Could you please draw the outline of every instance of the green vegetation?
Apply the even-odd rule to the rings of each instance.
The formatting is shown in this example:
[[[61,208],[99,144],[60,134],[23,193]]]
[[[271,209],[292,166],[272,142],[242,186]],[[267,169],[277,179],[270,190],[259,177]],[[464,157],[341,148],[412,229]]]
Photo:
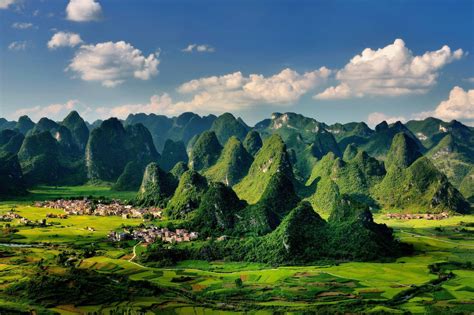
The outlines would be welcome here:
[[[196,242],[173,245],[155,243],[146,247],[136,246],[136,252],[141,254],[133,262],[129,262],[134,243],[117,245],[103,241],[109,230],[119,228],[121,224],[136,225],[141,221],[114,217],[75,216],[59,221],[60,225],[41,228],[26,228],[12,221],[23,244],[45,241],[42,247],[0,247],[0,282],[0,309],[2,313],[18,313],[33,310],[40,312],[83,313],[132,312],[184,313],[195,311],[210,313],[258,312],[264,314],[277,312],[377,312],[468,313],[473,311],[470,301],[474,298],[472,288],[473,271],[468,262],[473,260],[471,226],[474,222],[474,216],[456,216],[440,221],[387,219],[383,216],[376,216],[376,221],[393,227],[398,239],[415,247],[415,254],[384,262],[356,262],[320,260],[318,265],[279,266],[247,262],[182,260],[189,255],[204,257],[237,257],[248,254],[248,260],[265,259],[276,264],[292,264],[295,255],[313,255],[312,251],[301,251],[304,238],[323,240],[332,234],[320,230],[334,230],[339,224],[331,226],[333,219],[353,222],[333,234],[343,236],[344,246],[332,246],[336,250],[352,252],[351,237],[360,239],[357,220],[365,223],[363,207],[357,213],[352,206],[334,216],[326,223],[313,212],[307,203],[302,203],[289,213],[277,229],[262,238],[231,239],[222,241]],[[30,207],[28,200],[41,200],[73,196],[101,195],[115,198],[132,194],[110,191],[108,187],[93,186],[75,187],[41,187],[24,199],[0,202],[0,214],[9,211],[14,204],[19,214],[33,220],[43,218],[47,212],[61,212],[61,210]],[[76,267],[70,270],[58,264],[58,257],[76,257],[72,253],[84,252],[95,242],[96,250],[94,256],[81,258],[74,263]],[[287,252],[282,242],[273,241],[285,239],[293,256]],[[85,226],[95,226],[96,232],[86,231]],[[321,242],[309,242],[313,248],[318,248]],[[361,241],[363,249],[374,246]],[[286,255],[287,261],[278,258]]]
[[[89,136],[89,131],[85,122],[76,111],[71,111],[64,119],[60,124],[64,126],[69,129],[71,133],[76,145],[84,152]]]
[[[242,141],[245,138],[249,128],[240,119],[236,119],[231,113],[224,113],[215,119],[210,129],[211,131],[215,132],[217,138],[222,145],[226,144],[229,139],[233,136]]]
[[[149,131],[142,124],[128,125],[124,128],[119,120],[115,118],[110,118],[102,123],[100,127],[93,129],[90,135],[86,150],[86,162],[88,178],[96,180],[111,181],[115,182],[122,173],[128,162],[133,160],[139,163],[146,164],[159,160],[159,155],[155,148]]]
[[[206,131],[201,134],[197,139],[192,148],[190,155],[190,168],[199,171],[207,168],[213,165],[217,160],[221,152],[222,148],[217,138],[215,133],[211,131]]]
[[[143,178],[144,171],[146,166],[138,162],[134,161],[129,161],[126,165],[122,173],[119,177],[116,182],[111,188],[118,191],[136,191],[140,188]]]
[[[253,161],[252,157],[246,150],[238,138],[231,136],[228,140],[224,147],[220,156],[216,163],[205,171],[204,174],[210,181],[222,182],[229,186],[232,186],[241,180],[247,173]]]
[[[188,170],[181,175],[179,182],[174,194],[166,207],[167,213],[170,218],[177,219],[185,218],[190,213],[199,207],[202,196],[208,187],[206,178],[202,176],[197,172],[193,170]]]
[[[427,157],[416,158],[420,154],[404,148],[410,148],[409,138],[400,133],[394,140],[387,157],[387,174],[382,181],[375,189],[375,193],[377,201],[387,208],[404,209],[410,209],[423,212],[455,211],[461,213],[465,213],[470,211],[470,206],[456,188],[451,185],[445,175],[440,172]]]
[[[14,196],[26,194],[26,186],[24,181],[21,167],[16,154],[0,154],[0,196]]]
[[[213,122],[217,117],[213,115],[204,116],[202,117],[194,113],[187,112],[172,118],[166,116],[153,114],[145,114],[141,113],[129,115],[124,123],[127,125],[131,125],[139,123],[143,124],[150,132],[157,150],[162,150],[167,139],[170,139],[174,141],[182,141],[186,146],[192,137],[210,129]]]
[[[259,133],[254,130],[250,130],[247,134],[243,142],[243,144],[248,153],[249,153],[253,156],[255,156],[258,151],[259,151],[263,144],[262,140]]]
[[[463,139],[457,139],[453,134],[448,134],[439,141],[440,142],[426,154],[437,168],[447,176],[449,180],[455,187],[460,188],[460,184],[470,171],[474,162],[474,149],[471,147],[474,145],[474,141],[467,141]],[[465,194],[466,199],[470,197]]]
[[[124,300],[134,295],[149,296],[160,294],[160,290],[144,281],[134,282],[122,277],[114,277],[103,275],[97,272],[78,269],[72,269],[64,274],[58,275],[53,275],[41,272],[29,281],[21,282],[9,288],[7,294],[26,298],[36,303],[46,306],[52,306],[60,304],[71,304],[94,305]]]
[[[273,135],[264,141],[263,147],[258,152],[250,168],[247,176],[233,187],[240,199],[245,199],[249,204],[256,203],[260,198],[274,173],[280,172],[291,178],[293,177],[291,165],[288,155],[286,151],[286,146],[280,136],[276,135]]]
[[[191,224],[194,230],[197,230],[204,235],[220,235],[226,232],[232,231],[235,225],[237,219],[236,214],[245,207],[246,203],[240,200],[232,189],[221,183],[211,183],[208,189],[204,194]]]
[[[0,152],[7,153],[12,153],[16,154],[19,151],[24,140],[24,135],[19,132],[15,130],[5,129],[7,130],[4,130],[0,131]]]
[[[169,171],[177,164],[175,163],[181,162],[188,163],[188,157],[184,143],[181,141],[176,142],[169,139],[165,142],[160,161],[160,165],[165,171]]]
[[[328,125],[295,113],[277,114],[255,125],[253,132],[242,120],[229,115],[201,117],[190,112],[173,118],[155,115],[131,115],[124,124],[115,118],[95,123],[90,135],[85,122],[73,111],[61,124],[44,117],[36,125],[25,117],[18,123],[1,120],[0,141],[0,217],[0,313],[126,313],[253,312],[384,313],[401,312],[424,313],[473,313],[473,253],[474,217],[468,214],[471,206],[462,195],[472,198],[472,129],[455,121],[448,123],[435,120],[409,124],[411,129],[400,123],[377,125],[375,132],[362,123]],[[164,209],[162,217],[134,219],[117,216],[63,215],[65,210],[40,207],[35,201],[86,197],[95,201],[117,199],[127,204]],[[170,243],[168,238],[149,243],[147,238],[129,239],[126,234],[153,226],[197,232],[198,238],[188,242],[186,237]],[[416,219],[387,219],[386,212],[449,213],[451,217],[438,220]],[[111,231],[118,232],[123,241],[113,241],[107,237]],[[61,186],[86,182],[89,186]],[[18,124],[25,134],[13,129]],[[56,186],[35,186],[42,182]],[[161,158],[154,147],[163,151]]]
[[[243,233],[249,233],[258,235],[262,235],[270,232],[276,228],[287,214],[294,208],[299,201],[290,178],[281,172],[276,172],[270,179],[261,197],[257,203],[248,206],[238,214],[239,219],[237,225],[237,230]]]
[[[464,178],[461,182],[459,186],[460,191],[472,204],[474,201],[474,166],[473,168],[472,166],[470,171]]]
[[[146,167],[142,182],[136,198],[136,203],[143,206],[156,206],[164,208],[166,205],[169,199],[173,194],[177,186],[177,182],[173,175],[162,170],[157,163],[152,162]]]
[[[28,116],[24,115],[25,116],[20,116],[17,123],[16,122],[15,129],[16,129],[24,135],[26,135],[28,132],[29,131],[34,128],[35,125]]]
[[[48,131],[27,136],[24,140],[19,152],[18,156],[25,179],[28,185],[45,184],[56,184],[59,179],[60,162],[59,157],[60,156],[59,145]]]
[[[189,169],[187,163],[181,161],[181,162],[176,163],[176,164],[170,171],[170,172],[175,178],[180,179],[183,174]]]

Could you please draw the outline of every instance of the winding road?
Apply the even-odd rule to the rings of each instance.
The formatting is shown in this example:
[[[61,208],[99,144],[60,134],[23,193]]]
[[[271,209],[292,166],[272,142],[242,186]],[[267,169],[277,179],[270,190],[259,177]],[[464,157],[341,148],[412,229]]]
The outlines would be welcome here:
[[[142,243],[142,241],[138,242],[133,248],[133,256],[127,261],[141,268],[147,268],[147,267],[133,261],[136,257],[136,247]]]

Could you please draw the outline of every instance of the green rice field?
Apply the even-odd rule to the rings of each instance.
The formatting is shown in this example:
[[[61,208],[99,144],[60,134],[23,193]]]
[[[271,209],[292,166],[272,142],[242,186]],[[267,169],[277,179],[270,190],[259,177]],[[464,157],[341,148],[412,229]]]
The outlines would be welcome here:
[[[385,219],[383,214],[375,214],[376,221],[394,228],[397,237],[403,241],[415,245],[415,254],[388,263],[368,262],[342,262],[310,266],[271,266],[263,264],[221,261],[183,261],[172,267],[156,268],[145,266],[131,259],[135,241],[118,246],[105,240],[107,233],[124,225],[139,225],[143,221],[139,219],[124,219],[120,217],[70,216],[66,219],[47,219],[54,225],[42,227],[25,227],[15,220],[7,224],[1,221],[0,260],[0,309],[29,312],[35,310],[41,313],[78,314],[259,314],[316,312],[407,313],[421,314],[428,313],[474,313],[474,215],[454,216],[444,220],[405,220]],[[134,296],[122,301],[97,305],[69,304],[43,305],[24,297],[17,297],[9,293],[9,287],[36,277],[40,272],[57,275],[65,274],[69,268],[57,262],[60,253],[70,253],[92,244],[96,249],[95,255],[88,257],[77,257],[72,263],[76,268],[96,271],[105,275],[116,275],[134,281],[145,281],[160,287],[162,293],[156,296]],[[27,197],[0,202],[0,215],[12,209],[22,216],[35,221],[45,218],[46,213],[61,213],[61,210],[34,207],[32,201],[66,197],[93,196],[127,199],[133,198],[133,193],[118,193],[110,191],[108,187],[83,186],[79,187],[39,187]],[[430,265],[449,262],[445,268],[452,274],[441,282],[436,284],[437,275],[430,272]],[[145,249],[139,244],[136,249],[137,253]],[[236,286],[236,279],[241,279],[242,285]]]

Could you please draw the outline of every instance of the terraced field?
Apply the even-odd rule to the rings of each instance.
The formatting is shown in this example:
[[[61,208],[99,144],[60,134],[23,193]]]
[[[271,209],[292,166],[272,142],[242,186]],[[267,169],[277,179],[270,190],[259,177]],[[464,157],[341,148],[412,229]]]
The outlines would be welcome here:
[[[277,310],[287,312],[314,310],[326,311],[403,312],[421,313],[430,312],[474,312],[474,272],[472,265],[474,258],[474,216],[458,216],[439,221],[417,220],[387,220],[381,215],[376,215],[376,220],[394,228],[398,238],[415,246],[416,251],[413,256],[400,258],[389,263],[347,262],[309,266],[289,266],[277,267],[254,263],[191,261],[183,261],[172,267],[156,268],[141,265],[132,253],[136,243],[132,241],[118,246],[104,240],[108,231],[119,228],[122,224],[137,225],[143,221],[117,217],[71,216],[66,219],[50,219],[56,225],[41,227],[24,227],[17,222],[3,223],[0,251],[0,309],[24,311],[35,309],[46,312],[58,312],[63,314],[139,312],[169,314],[230,314],[248,312],[256,314],[270,314]],[[59,275],[65,274],[72,265],[80,269],[96,271],[105,275],[122,276],[134,281],[146,281],[160,288],[163,292],[156,296],[131,296],[128,300],[96,305],[80,305],[64,304],[48,305],[35,303],[27,298],[10,295],[8,288],[12,285],[31,279],[44,272]],[[45,218],[46,213],[62,211],[33,207],[30,200],[48,199],[61,196],[98,195],[116,196],[106,188],[88,187],[56,189],[42,186],[29,200],[4,201],[0,203],[0,214],[13,209],[31,221]],[[73,254],[92,244],[96,252],[89,257]],[[448,276],[442,279],[429,267],[437,262]],[[71,260],[69,267],[58,258],[66,253]],[[135,247],[138,254],[145,248],[140,244]],[[236,279],[241,279],[242,286],[237,284]],[[93,227],[95,231],[89,231],[85,227]],[[133,194],[125,194],[129,199]],[[15,247],[11,243],[22,244]]]

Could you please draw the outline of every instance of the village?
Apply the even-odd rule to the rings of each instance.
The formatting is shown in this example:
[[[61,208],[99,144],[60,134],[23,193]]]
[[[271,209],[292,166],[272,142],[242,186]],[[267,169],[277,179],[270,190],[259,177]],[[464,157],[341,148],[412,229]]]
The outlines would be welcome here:
[[[13,209],[11,211],[7,212],[4,214],[0,215],[0,222],[11,222],[14,220],[20,220],[18,221],[20,225],[29,226],[45,226],[49,225],[46,220],[47,219],[40,219],[36,221],[33,221],[20,215],[17,213],[15,213]]]
[[[95,202],[89,199],[85,198],[84,199],[68,200],[64,199],[60,199],[52,201],[36,202],[35,205],[37,207],[59,209],[63,209],[67,215],[85,215],[108,216],[120,216],[125,219],[130,218],[137,218],[152,219],[161,218],[162,212],[160,208],[151,207],[149,208],[138,208],[131,205],[126,205],[121,203],[116,200],[113,200],[109,203],[102,202],[101,200]],[[51,214],[47,214],[48,217],[66,218],[67,217]]]
[[[447,212],[441,212],[443,213],[433,214],[428,214],[430,213],[422,214],[412,214],[394,213],[390,213],[386,214],[386,218],[389,219],[393,219],[410,220],[415,219],[436,220],[441,220],[449,218],[449,213]]]
[[[124,228],[123,232],[119,232],[111,231],[108,236],[109,240],[113,241],[136,240],[142,241],[146,243],[152,243],[156,241],[156,240],[160,240],[164,242],[173,243],[187,242],[191,241],[196,240],[199,236],[197,232],[189,232],[185,229],[177,229],[173,232],[167,228],[161,228],[154,226],[149,226],[151,227],[132,229]]]

